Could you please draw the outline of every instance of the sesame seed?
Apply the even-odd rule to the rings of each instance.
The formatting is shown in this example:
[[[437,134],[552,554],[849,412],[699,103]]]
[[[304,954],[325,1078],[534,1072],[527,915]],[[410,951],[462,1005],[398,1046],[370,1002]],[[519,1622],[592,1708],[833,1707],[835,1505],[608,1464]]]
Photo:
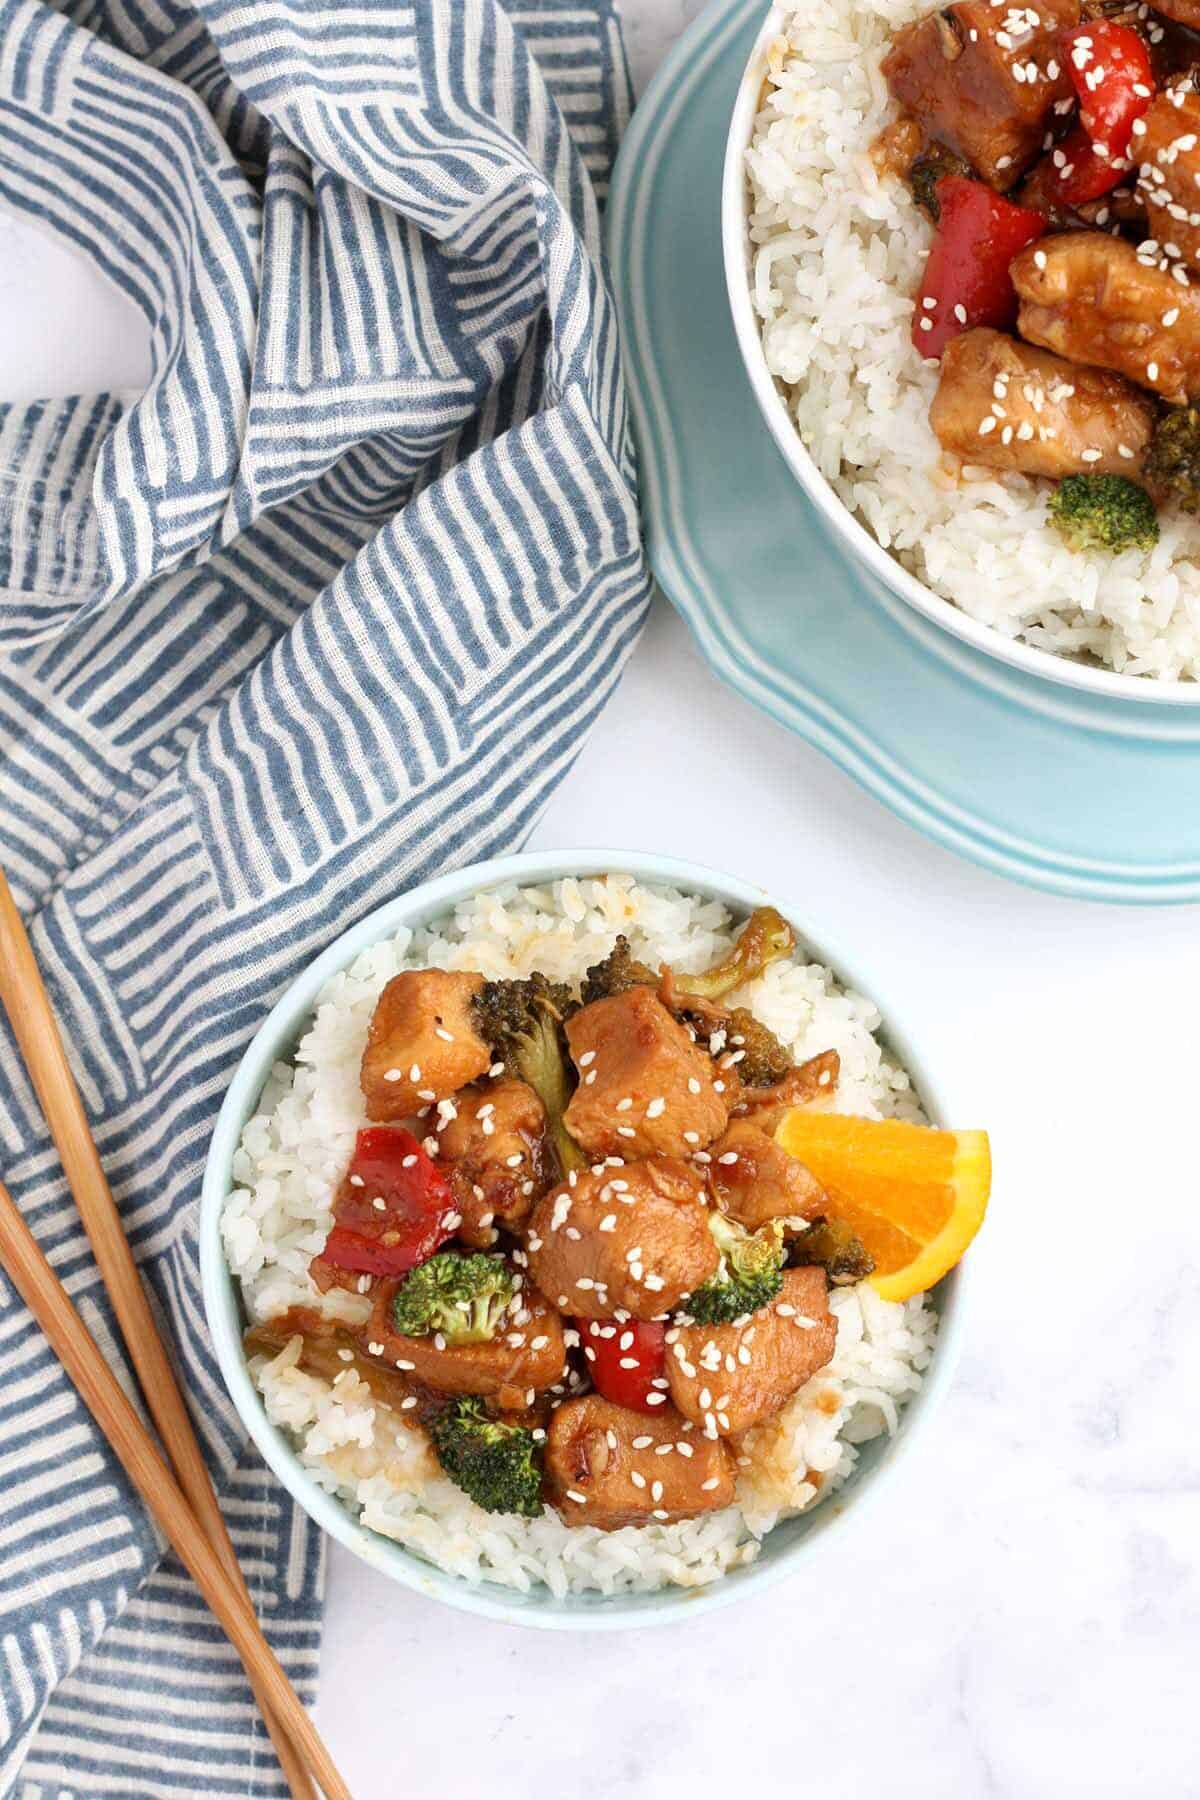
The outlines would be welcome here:
[[[579,1504],[586,1504],[586,1497],[573,1488],[566,1490],[566,1497],[573,1502]]]
[[[349,1181],[352,1186],[360,1188],[365,1185],[365,1181],[362,1176],[352,1173],[349,1177]]]
[[[633,1106],[633,1102],[632,1098],[627,1096],[621,1099],[617,1104],[616,1111],[623,1112],[630,1110]]]
[[[375,1197],[372,1202],[372,1207],[376,1210],[382,1212],[386,1211],[386,1203],[382,1197]]]
[[[652,1483],[650,1491],[652,1500],[656,1503],[660,1502],[663,1496],[664,1489],[663,1484],[660,1480],[656,1480]]]
[[[646,1119],[653,1119],[662,1115],[665,1110],[665,1098],[656,1096],[650,1100],[646,1108],[645,1115]]]
[[[403,1079],[403,1071],[399,1069],[390,1069],[384,1072],[384,1080],[389,1083],[393,1083]]]
[[[631,1472],[630,1478],[633,1485],[639,1489],[643,1489],[647,1486],[646,1479],[639,1471],[635,1470]]]
[[[379,1356],[384,1353],[384,1347],[382,1343],[370,1341],[367,1346],[369,1354]]]
[[[616,1134],[626,1138],[632,1138],[636,1137],[636,1132],[634,1128],[629,1126],[618,1126]]]
[[[657,1406],[665,1403],[667,1398],[665,1393],[652,1391],[646,1395],[645,1402],[648,1406]]]

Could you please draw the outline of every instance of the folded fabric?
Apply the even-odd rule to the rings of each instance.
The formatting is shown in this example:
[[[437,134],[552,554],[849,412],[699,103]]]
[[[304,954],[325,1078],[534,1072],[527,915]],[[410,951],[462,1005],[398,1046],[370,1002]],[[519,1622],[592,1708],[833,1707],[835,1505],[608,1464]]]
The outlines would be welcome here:
[[[199,1177],[213,1116],[240,1050],[285,982],[332,936],[373,904],[448,866],[516,846],[577,752],[634,642],[648,604],[613,310],[603,275],[598,210],[629,93],[610,0],[524,0],[512,17],[494,0],[94,2],[72,19],[32,0],[0,4],[0,203],[86,253],[140,312],[150,335],[153,377],[142,396],[100,395],[0,408],[0,858],[31,923],[109,1176],[183,1373],[246,1574],[269,1637],[302,1692],[311,1698],[319,1645],[321,1558],[318,1536],[247,1448],[212,1357],[199,1292],[195,1227]],[[0,1792],[50,1796],[280,1795],[284,1785],[231,1649],[147,1520],[32,1320],[0,1275]],[[0,1170],[114,1365],[125,1363],[96,1271],[12,1042],[0,1030]]]

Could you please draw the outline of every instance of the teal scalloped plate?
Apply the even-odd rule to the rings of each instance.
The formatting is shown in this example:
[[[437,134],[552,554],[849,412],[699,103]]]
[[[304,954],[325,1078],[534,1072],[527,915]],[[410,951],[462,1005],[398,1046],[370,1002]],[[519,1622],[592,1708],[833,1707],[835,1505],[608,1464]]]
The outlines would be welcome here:
[[[648,555],[661,586],[688,622],[710,666],[730,685],[828,755],[892,811],[941,843],[1004,875],[1062,894],[1125,904],[1200,900],[1200,707],[1160,706],[1086,694],[1010,667],[949,635],[892,595],[868,586],[831,540],[789,471],[759,414],[737,350],[724,287],[720,227],[721,164],[734,96],[763,11],[762,0],[716,0],[676,44],[639,106],[618,160],[607,227],[637,442]]]

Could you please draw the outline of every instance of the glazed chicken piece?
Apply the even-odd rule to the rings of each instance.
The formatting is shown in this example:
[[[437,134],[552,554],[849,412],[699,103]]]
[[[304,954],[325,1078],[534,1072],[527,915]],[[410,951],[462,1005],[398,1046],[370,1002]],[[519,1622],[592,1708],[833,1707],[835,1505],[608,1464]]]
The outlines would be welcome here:
[[[296,1308],[254,1326],[244,1335],[243,1348],[248,1359],[261,1354],[273,1359],[296,1343],[298,1347],[294,1366],[335,1386],[351,1370],[369,1387],[372,1397],[396,1412],[404,1424],[415,1427],[421,1423],[421,1412],[440,1400],[411,1374],[405,1374],[361,1353],[352,1331],[312,1312],[305,1317],[305,1309]]]
[[[799,1388],[832,1359],[838,1329],[829,1308],[826,1275],[819,1267],[786,1270],[778,1298],[742,1323],[686,1326],[668,1334],[667,1369],[671,1398],[679,1411],[711,1437],[736,1434],[773,1416]]]
[[[566,1037],[581,1080],[565,1112],[565,1124],[572,1137],[593,1156],[683,1156],[708,1144],[726,1126],[727,1106],[716,1085],[712,1061],[649,988],[636,986],[583,1007],[566,1024]]]
[[[397,1369],[440,1394],[498,1396],[502,1405],[512,1409],[528,1404],[530,1392],[547,1389],[563,1379],[566,1368],[566,1349],[560,1316],[535,1289],[527,1285],[521,1291],[518,1304],[504,1320],[505,1328],[489,1341],[438,1346],[438,1336],[408,1336],[396,1331],[392,1323],[392,1302],[400,1282],[390,1280],[379,1287],[369,1321],[356,1334],[361,1352]]]
[[[490,1051],[473,1027],[469,1002],[484,984],[478,974],[431,969],[402,972],[390,981],[381,994],[370,1024],[360,1077],[368,1118],[381,1123],[406,1118],[486,1073],[493,1060]]]
[[[708,1227],[702,1174],[676,1159],[656,1157],[588,1172],[551,1190],[536,1203],[526,1238],[530,1270],[536,1285],[565,1312],[604,1320],[620,1310],[647,1320],[669,1311],[719,1269],[720,1256]]]
[[[1136,475],[1153,433],[1156,411],[1150,399],[1118,376],[1098,369],[1082,367],[993,330],[978,328],[951,340],[943,354],[938,388],[930,410],[930,422],[941,445],[972,465],[1057,478],[1076,473]]]
[[[712,1146],[709,1179],[711,1190],[722,1211],[752,1232],[775,1218],[795,1217],[809,1219],[821,1215],[827,1202],[824,1189],[804,1164],[788,1154],[751,1120],[732,1120],[727,1132]]]
[[[592,1395],[567,1401],[552,1414],[544,1453],[548,1497],[568,1525],[594,1525],[602,1529],[691,1518],[732,1504],[735,1472],[725,1447],[695,1431],[667,1404],[645,1415]],[[664,1444],[672,1447],[661,1455],[656,1452]]]
[[[1103,233],[1081,232],[1048,237],[1015,258],[1010,270],[1020,301],[1018,327],[1023,337],[1075,362],[1113,370],[1177,403],[1200,391],[1200,292],[1124,240]],[[1094,460],[1092,468],[1101,473],[1107,465]]]
[[[1040,154],[1052,108],[1073,95],[1065,61],[1056,44],[1057,34],[1080,19],[1078,0],[1030,0],[1030,4],[993,5],[984,0],[963,0],[899,31],[881,67],[892,95],[930,136],[964,157],[984,180],[1000,190],[1009,189]]]
[[[1200,269],[1200,98],[1191,73],[1157,95],[1141,122],[1142,128],[1133,141],[1139,167],[1138,192],[1146,206],[1149,236],[1159,244],[1165,256],[1180,255],[1195,269]],[[1200,18],[1200,2],[1194,10]]]
[[[494,1241],[496,1225],[512,1230],[524,1223],[537,1196],[547,1187],[554,1166],[546,1145],[547,1116],[539,1096],[523,1081],[505,1078],[465,1089],[453,1098],[454,1115],[439,1129],[439,1161],[443,1164],[462,1219],[459,1236],[474,1248],[486,1248]]]
[[[1166,18],[1193,31],[1200,31],[1200,0],[1155,0],[1154,11],[1161,14]]]

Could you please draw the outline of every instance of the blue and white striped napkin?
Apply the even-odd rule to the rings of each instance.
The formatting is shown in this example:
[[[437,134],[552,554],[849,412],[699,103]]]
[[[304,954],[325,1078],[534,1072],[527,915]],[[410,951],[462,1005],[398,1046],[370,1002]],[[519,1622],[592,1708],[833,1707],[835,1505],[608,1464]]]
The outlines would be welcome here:
[[[89,256],[145,318],[154,374],[142,397],[99,395],[0,408],[0,850],[51,984],[108,1173],[180,1359],[246,1574],[269,1636],[302,1693],[312,1697],[319,1643],[321,1556],[316,1534],[246,1448],[211,1355],[199,1295],[194,1214],[210,1122],[240,1050],[283,984],[333,935],[370,906],[439,870],[519,843],[574,756],[634,643],[648,603],[612,305],[602,273],[598,208],[629,97],[612,0],[85,0],[60,13],[36,0],[4,0],[0,8],[0,202]],[[0,1276],[0,1793],[51,1796],[280,1795],[283,1783],[230,1648],[145,1518],[33,1322]],[[103,1292],[13,1046],[0,1034],[0,1169],[112,1361],[121,1362]]]

